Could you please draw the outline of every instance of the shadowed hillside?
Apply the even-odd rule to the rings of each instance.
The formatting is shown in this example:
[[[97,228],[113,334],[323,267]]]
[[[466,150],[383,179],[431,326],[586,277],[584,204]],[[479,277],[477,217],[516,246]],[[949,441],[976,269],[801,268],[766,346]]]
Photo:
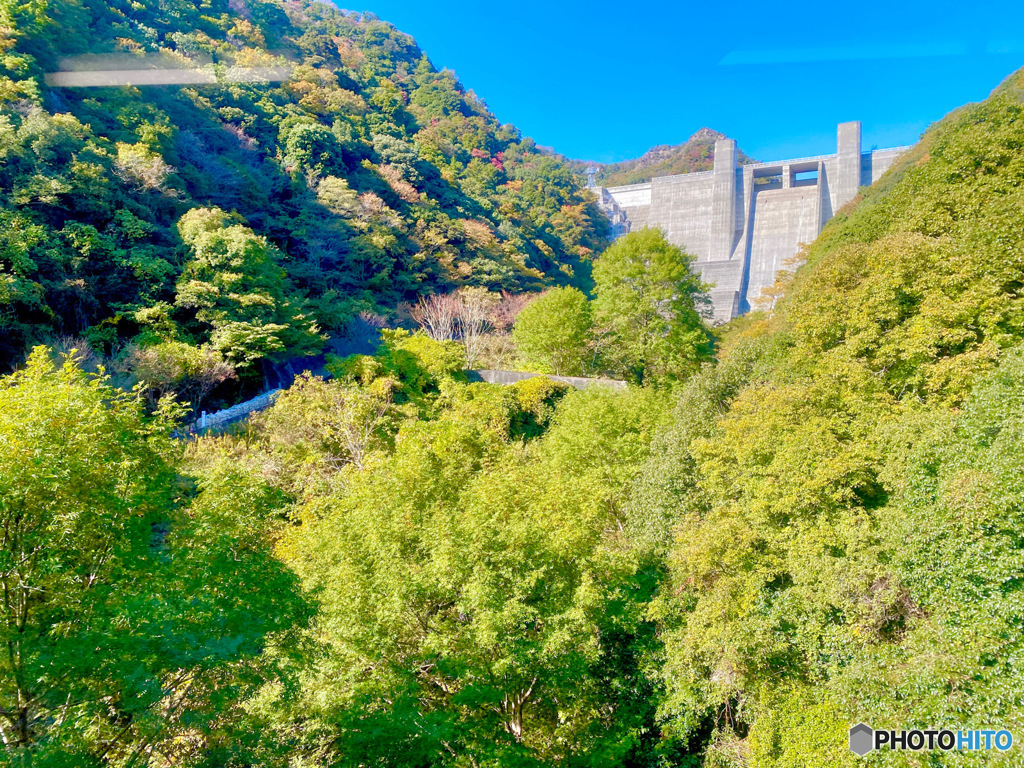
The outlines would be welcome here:
[[[322,332],[340,332],[356,311],[388,308],[421,294],[467,286],[522,292],[556,284],[588,285],[591,256],[605,246],[606,222],[592,205],[569,166],[509,125],[500,125],[480,98],[464,89],[452,71],[438,71],[412,38],[370,14],[348,13],[322,3],[236,0],[125,3],[118,0],[3,0],[0,14],[0,200],[0,370],[21,361],[28,346],[65,337],[84,339],[95,351],[109,355],[128,342],[148,348],[169,341],[207,350],[240,369],[320,346]],[[43,73],[65,71],[107,82],[101,70],[167,70],[187,78],[184,85],[69,87]],[[230,263],[240,258],[247,264],[240,283]]]

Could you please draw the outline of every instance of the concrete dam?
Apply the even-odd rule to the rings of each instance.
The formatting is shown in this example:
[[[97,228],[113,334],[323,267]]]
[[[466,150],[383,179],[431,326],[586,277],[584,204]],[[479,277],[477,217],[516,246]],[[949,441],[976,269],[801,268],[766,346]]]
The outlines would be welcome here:
[[[695,257],[694,268],[709,285],[715,323],[725,322],[747,311],[800,251],[801,244],[812,242],[835,211],[854,198],[860,187],[875,182],[908,147],[862,151],[860,122],[849,122],[838,125],[837,154],[737,166],[736,141],[727,139],[715,142],[713,171],[654,178],[651,182],[609,188],[593,187],[603,210],[611,219],[615,236],[648,226],[661,229],[669,241]]]

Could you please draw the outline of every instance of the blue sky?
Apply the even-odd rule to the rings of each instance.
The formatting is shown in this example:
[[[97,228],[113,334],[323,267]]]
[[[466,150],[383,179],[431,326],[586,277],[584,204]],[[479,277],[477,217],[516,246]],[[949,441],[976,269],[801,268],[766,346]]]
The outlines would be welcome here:
[[[656,2],[635,1],[541,2],[534,0],[482,3],[463,0],[364,0],[359,8],[338,0],[339,6],[369,11],[415,37],[436,66],[452,68],[466,87],[475,90],[503,122],[513,123],[539,143],[572,157],[607,162],[639,156],[652,145],[680,143],[703,125],[735,137],[743,150],[760,161],[835,151],[835,124],[848,120],[862,120],[864,148],[912,144],[929,124],[961,104],[982,99],[1009,73],[1024,65],[1024,2],[802,2],[773,1],[724,3]]]

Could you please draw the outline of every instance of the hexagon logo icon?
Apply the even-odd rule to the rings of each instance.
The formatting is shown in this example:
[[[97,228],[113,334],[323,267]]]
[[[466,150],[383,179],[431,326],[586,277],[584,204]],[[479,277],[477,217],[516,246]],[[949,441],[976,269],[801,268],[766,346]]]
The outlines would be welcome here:
[[[864,756],[874,749],[873,729],[862,722],[851,727],[849,731],[849,749],[859,756]]]

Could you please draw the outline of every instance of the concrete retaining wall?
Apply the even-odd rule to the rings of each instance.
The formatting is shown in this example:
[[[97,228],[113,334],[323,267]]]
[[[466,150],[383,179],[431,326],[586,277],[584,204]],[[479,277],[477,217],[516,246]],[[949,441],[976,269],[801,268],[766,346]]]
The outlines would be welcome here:
[[[275,401],[283,389],[275,389],[224,410],[209,414],[204,411],[200,418],[185,427],[183,437],[221,431],[232,424],[243,420],[253,413],[268,409]],[[627,384],[623,381],[601,378],[568,377],[501,370],[467,370],[466,374],[470,381],[483,381],[494,384],[508,385],[518,381],[545,375],[552,380],[565,383],[577,389],[585,389],[588,385],[604,386],[619,390],[626,389]]]
[[[601,378],[568,377],[551,375],[499,370],[485,370],[471,370],[466,372],[471,381],[483,381],[494,384],[509,385],[516,382],[540,376],[545,376],[551,380],[565,383],[577,389],[584,389],[590,386],[603,386],[624,391],[627,387],[627,383],[623,381]]]
[[[282,390],[276,389],[264,393],[244,402],[223,410],[209,414],[204,411],[200,418],[187,426],[186,431],[190,434],[204,434],[211,431],[220,431],[232,424],[243,420],[253,413],[264,410],[272,405]]]

